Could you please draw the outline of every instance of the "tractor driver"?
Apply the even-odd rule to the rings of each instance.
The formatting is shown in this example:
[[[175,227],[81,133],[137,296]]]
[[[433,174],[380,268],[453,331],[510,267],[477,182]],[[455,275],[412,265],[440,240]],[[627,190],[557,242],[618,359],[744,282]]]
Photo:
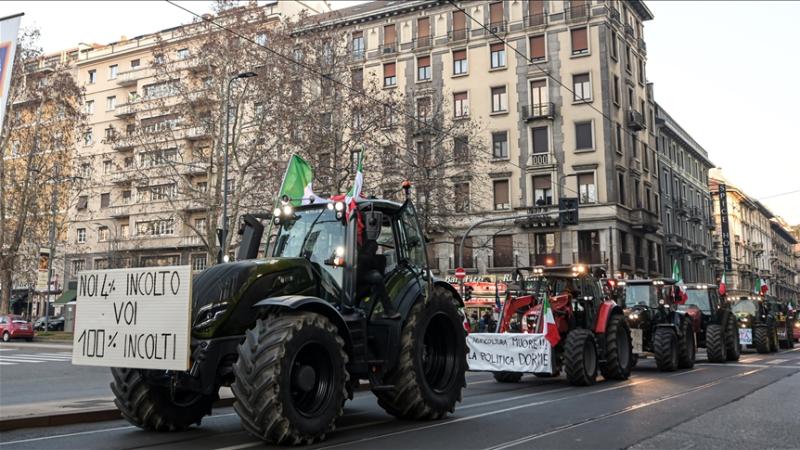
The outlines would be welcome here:
[[[378,244],[377,243],[377,236],[372,232],[376,227],[379,235],[381,218],[376,215],[366,214],[367,224],[358,257],[357,284],[359,291],[368,290],[372,299],[380,301],[383,307],[383,318],[395,320],[401,317],[392,304],[388,295],[383,275],[386,263],[384,255],[377,255]]]

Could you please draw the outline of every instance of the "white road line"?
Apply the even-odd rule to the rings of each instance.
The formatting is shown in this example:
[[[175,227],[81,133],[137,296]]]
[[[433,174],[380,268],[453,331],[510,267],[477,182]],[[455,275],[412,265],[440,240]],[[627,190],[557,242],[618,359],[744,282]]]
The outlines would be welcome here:
[[[755,364],[727,363],[722,364],[698,363],[697,365],[707,366],[724,367],[729,367],[752,368],[773,368],[796,369],[794,370],[800,369],[800,365],[777,365]]]
[[[14,358],[10,357],[0,356],[0,362],[6,361],[10,362],[25,363],[41,363],[46,361],[21,358]]]
[[[5,356],[31,358],[47,360],[64,360],[71,359],[71,355],[65,356],[46,355],[32,354],[14,354],[12,355],[4,355],[0,356],[1,357]]]
[[[16,365],[17,363],[10,362],[6,362],[0,361],[0,365]]]
[[[787,359],[775,359],[767,362],[765,363],[771,365],[786,363],[784,362],[790,361]]]

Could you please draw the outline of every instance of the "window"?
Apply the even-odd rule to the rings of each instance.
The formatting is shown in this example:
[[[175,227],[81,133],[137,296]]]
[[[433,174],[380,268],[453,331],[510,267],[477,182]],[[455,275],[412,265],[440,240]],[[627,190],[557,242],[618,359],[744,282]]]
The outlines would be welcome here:
[[[498,159],[503,159],[508,158],[508,136],[507,131],[501,131],[492,133],[493,158]]]
[[[422,48],[427,47],[431,45],[430,35],[431,33],[430,20],[427,16],[423,18],[419,18],[417,22],[417,48]]]
[[[640,180],[636,179],[634,181],[634,194],[635,204],[636,208],[642,208],[643,206],[641,196],[641,185]]]
[[[572,52],[573,55],[581,55],[589,53],[588,44],[587,32],[587,28],[577,28],[571,30]]]
[[[100,204],[101,208],[108,208],[110,205],[110,193],[102,193],[100,198],[101,202]]]
[[[265,33],[260,33],[256,35],[256,39],[255,40],[257,44],[261,46],[265,46],[267,43],[268,39],[268,35]]]
[[[93,132],[91,128],[84,133],[84,145],[88,146],[93,145]]]
[[[93,84],[96,83],[96,70],[93,69],[88,71],[88,82],[89,84]]]
[[[118,75],[118,65],[114,64],[109,66],[109,79],[116,79]]]
[[[202,254],[200,255],[192,255],[191,260],[191,266],[193,271],[201,271],[207,268],[207,254]]]
[[[99,227],[98,228],[98,242],[104,242],[109,240],[110,233],[109,232],[109,228],[106,226],[101,226]]]
[[[124,167],[125,169],[129,169],[133,168],[134,164],[134,158],[133,156],[129,156],[124,158]]]
[[[110,174],[113,170],[113,162],[110,160],[104,160],[103,163],[103,173],[106,174]]]
[[[464,161],[469,158],[469,154],[468,137],[464,136],[454,138],[454,159],[458,162]]]
[[[83,260],[73,260],[72,263],[72,270],[73,274],[77,275],[77,273],[83,271],[85,267],[85,261]]]
[[[468,117],[469,111],[468,92],[460,92],[454,94],[454,114],[456,118]]]
[[[645,82],[644,67],[644,63],[642,58],[637,61],[638,65],[638,79],[641,84],[644,84]]]
[[[626,69],[628,73],[631,73],[631,67],[632,69],[631,62],[631,55],[630,48],[626,43],[625,46],[625,61]]]
[[[492,104],[492,113],[503,112],[507,112],[508,105],[508,101],[507,94],[505,86],[491,88]]]
[[[592,97],[590,79],[588,72],[584,74],[573,75],[573,90],[574,94],[573,100],[576,102],[581,102],[590,101]]]
[[[593,148],[592,129],[592,124],[591,120],[586,122],[575,122],[576,146],[576,150],[584,150]]]
[[[390,169],[398,167],[398,156],[397,151],[395,145],[387,145],[382,147],[382,161],[385,167]]]
[[[472,238],[468,237],[464,238],[463,249],[463,257],[459,262],[459,249],[461,245],[462,238],[459,236],[454,239],[454,260],[452,264],[457,265],[461,264],[461,267],[466,268],[474,268],[473,249],[472,242]]]
[[[551,179],[551,175],[541,175],[539,176],[533,176],[534,196],[534,204],[537,206],[553,205],[553,195]]]
[[[490,26],[493,28],[502,26],[504,21],[504,13],[503,2],[502,1],[493,3],[489,4],[490,16]]]
[[[618,39],[616,33],[617,32],[612,31],[611,34],[611,55],[614,60],[618,60]]]
[[[493,182],[494,204],[494,210],[506,210],[510,209],[509,192],[509,180],[496,180]]]
[[[396,41],[396,29],[394,24],[384,26],[384,53],[391,53],[395,51],[394,48]]]
[[[90,115],[94,113],[94,100],[87,100],[85,103],[85,111],[87,115]]]
[[[581,204],[594,203],[597,201],[596,192],[596,187],[593,173],[578,174],[579,196],[579,200]]]
[[[496,43],[490,45],[491,67],[493,69],[498,68],[502,68],[506,66],[506,52],[504,43]]]
[[[202,235],[206,235],[208,230],[207,225],[208,223],[207,218],[196,218],[194,221],[194,226],[198,234]]]
[[[493,267],[514,267],[513,242],[513,236],[509,235],[493,236]]]
[[[351,86],[356,89],[363,89],[363,69],[359,68],[352,71],[351,74]]]
[[[106,111],[111,111],[115,110],[116,106],[116,96],[108,96],[106,99]]]
[[[91,167],[90,163],[82,163],[80,169],[80,175],[85,178],[88,178],[91,173]]]
[[[384,86],[387,87],[396,86],[397,81],[396,74],[396,63],[387,63],[383,65],[384,75]]]
[[[545,23],[545,12],[544,8],[545,0],[530,0],[528,3],[528,24],[532,26],[541,25]]]
[[[180,60],[184,60],[188,58],[189,58],[189,52],[188,48],[182,48],[184,49],[179,49],[177,52],[177,59]]]
[[[176,195],[176,185],[173,183],[169,184],[165,184],[161,185],[150,186],[151,198],[152,201],[162,200],[166,200],[172,198]]]
[[[541,127],[536,127],[532,128],[532,141],[533,145],[532,149],[532,153],[537,154],[549,153],[549,142],[548,129],[545,125]]]
[[[430,81],[431,77],[431,63],[430,56],[422,56],[417,59],[418,77],[418,81]]]
[[[427,122],[431,115],[431,97],[422,97],[417,99],[416,111],[418,120]]]
[[[453,23],[453,27],[452,36],[453,40],[462,40],[467,38],[467,32],[466,17],[465,12],[458,10],[452,12]]]
[[[123,205],[124,204],[129,204],[131,201],[131,190],[123,190],[121,196]]]
[[[624,173],[619,172],[618,175],[618,203],[622,204],[626,204],[625,185],[625,178]]]
[[[77,242],[80,243],[85,243],[86,241],[86,229],[84,228],[78,228],[77,231]]]
[[[364,57],[365,48],[365,44],[363,35],[363,31],[357,31],[352,33],[352,53],[354,58],[360,59]]]
[[[531,96],[531,108],[530,115],[537,117],[545,116],[550,113],[548,101],[547,82],[544,78],[540,80],[534,80],[530,82]]]
[[[546,60],[545,49],[545,36],[543,35],[536,36],[530,37],[529,41],[530,55],[530,60],[533,62],[540,62]]]
[[[466,49],[453,52],[453,75],[464,75],[468,73],[467,51]]]
[[[470,194],[469,183],[457,183],[454,185],[455,195],[455,208],[454,208],[456,212],[468,212],[470,208]]]

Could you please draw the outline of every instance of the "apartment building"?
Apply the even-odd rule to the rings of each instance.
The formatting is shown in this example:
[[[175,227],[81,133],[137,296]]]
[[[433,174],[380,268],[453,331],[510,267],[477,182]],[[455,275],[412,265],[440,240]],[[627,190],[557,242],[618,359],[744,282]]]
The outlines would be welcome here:
[[[646,85],[646,50],[642,23],[654,18],[643,1],[485,1],[459,2],[457,7],[443,0],[418,0],[402,2],[371,2],[320,16],[322,26],[338,27],[348,40],[353,56],[353,68],[384,81],[384,89],[397,89],[418,105],[445,102],[444,113],[468,117],[478,124],[492,154],[473,171],[487,175],[491,186],[471,186],[470,180],[460,180],[455,187],[459,203],[469,206],[451,217],[455,233],[432,237],[435,242],[457,241],[434,246],[429,257],[442,274],[456,265],[457,244],[467,225],[483,218],[516,216],[533,211],[541,214],[538,218],[482,227],[471,236],[464,254],[464,267],[474,272],[505,272],[518,265],[580,262],[605,265],[630,277],[661,274],[658,177],[655,147],[654,104]],[[560,229],[556,213],[561,196],[580,199],[580,225]]]
[[[714,283],[713,265],[716,261],[712,247],[712,232],[715,228],[711,197],[709,190],[708,171],[715,165],[709,160],[707,151],[694,140],[664,109],[661,105],[657,104],[655,117],[657,131],[656,142],[659,163],[661,204],[660,219],[663,228],[664,240],[663,269],[664,276],[671,276],[674,262],[678,262],[684,281]]]
[[[86,180],[69,212],[65,277],[69,281],[80,270],[120,267],[190,264],[194,270],[201,270],[211,263],[202,236],[205,230],[220,227],[204,218],[207,205],[180,198],[180,187],[165,177],[165,167],[180,167],[178,174],[198,192],[213,186],[220,174],[215,170],[199,170],[192,164],[209,145],[209,130],[203,127],[187,127],[170,107],[178,110],[179,102],[209,100],[209,94],[201,92],[205,76],[197,61],[197,52],[203,51],[192,42],[194,23],[108,44],[81,48],[72,60],[77,80],[85,89],[85,110],[88,116],[88,124],[78,145],[78,174]],[[264,4],[264,27],[284,16],[295,16],[304,10],[314,14],[330,11],[330,3],[323,1],[281,1]],[[183,96],[178,96],[176,79],[189,79],[199,87],[197,91]],[[154,67],[170,61],[171,79],[165,81]],[[155,52],[155,48],[167,48],[169,55]],[[235,231],[236,221],[232,218],[231,229]],[[237,173],[231,173],[228,180],[235,179]]]
[[[769,262],[771,267],[772,277],[769,283],[769,294],[783,300],[788,300],[795,306],[800,298],[800,287],[798,280],[798,256],[795,251],[798,241],[784,220],[778,217],[770,218],[772,249],[769,255]]]

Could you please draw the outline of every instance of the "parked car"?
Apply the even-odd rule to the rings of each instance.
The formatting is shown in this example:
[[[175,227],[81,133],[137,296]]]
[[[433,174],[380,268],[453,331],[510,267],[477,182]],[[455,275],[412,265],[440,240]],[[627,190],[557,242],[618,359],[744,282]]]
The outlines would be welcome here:
[[[47,327],[49,331],[63,331],[64,329],[65,320],[63,316],[58,316],[54,317],[50,316],[47,321]],[[45,331],[45,317],[39,317],[34,323],[34,329],[38,331]]]
[[[34,336],[34,329],[33,324],[19,316],[11,315],[2,315],[0,318],[0,334],[3,342],[7,342],[13,339],[20,339],[24,338],[28,341],[32,341]]]

